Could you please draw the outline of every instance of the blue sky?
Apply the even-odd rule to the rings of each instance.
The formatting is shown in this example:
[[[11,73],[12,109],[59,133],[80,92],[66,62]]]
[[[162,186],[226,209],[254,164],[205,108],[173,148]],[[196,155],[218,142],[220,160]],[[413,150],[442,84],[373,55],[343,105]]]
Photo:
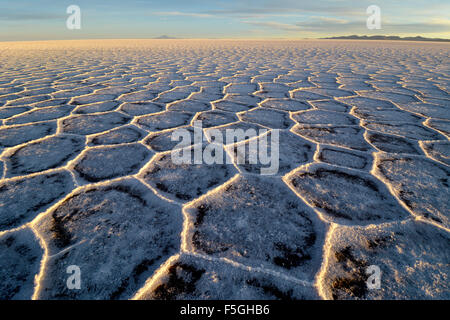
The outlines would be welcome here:
[[[348,1],[348,0],[319,1],[307,0],[242,0],[238,1],[230,0],[98,0],[0,0],[0,41],[15,40],[80,39],[95,38],[152,38],[165,35],[181,38],[309,38],[355,34],[377,34],[450,38],[450,0],[383,0],[379,1],[371,0]],[[366,7],[375,4],[381,8],[381,30],[367,30],[366,25]],[[81,30],[68,30],[65,23],[68,16],[65,9],[73,3],[81,8]]]

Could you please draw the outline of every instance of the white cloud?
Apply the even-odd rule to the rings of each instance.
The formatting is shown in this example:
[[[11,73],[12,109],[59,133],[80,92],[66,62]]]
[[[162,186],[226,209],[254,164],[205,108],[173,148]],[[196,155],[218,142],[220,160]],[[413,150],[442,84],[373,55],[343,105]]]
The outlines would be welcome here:
[[[296,25],[282,23],[271,21],[263,22],[265,21],[242,21],[243,23],[250,24],[252,25],[265,27],[287,31],[300,31],[302,28]]]
[[[188,12],[170,11],[161,11],[157,12],[153,12],[152,14],[156,15],[165,16],[183,16],[201,18],[211,18],[214,16],[213,15],[205,13],[192,13]]]
[[[320,16],[318,17],[314,16],[312,18],[325,23],[341,24],[345,24],[350,22],[349,21],[344,19],[335,18],[331,17],[326,17]]]

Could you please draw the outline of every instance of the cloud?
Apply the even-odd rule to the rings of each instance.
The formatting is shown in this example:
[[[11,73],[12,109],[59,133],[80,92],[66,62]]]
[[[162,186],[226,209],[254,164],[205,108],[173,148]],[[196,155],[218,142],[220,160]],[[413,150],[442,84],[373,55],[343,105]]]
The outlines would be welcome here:
[[[450,19],[433,18],[426,22],[402,23],[396,23],[391,20],[384,21],[382,18],[381,29],[371,30],[367,29],[365,17],[353,19],[342,19],[333,17],[317,16],[310,16],[306,20],[291,24],[272,21],[258,21],[246,20],[241,22],[251,25],[280,30],[287,31],[303,32],[327,34],[342,34],[346,33],[355,34],[410,34],[435,33],[450,32]]]
[[[330,17],[324,17],[320,16],[322,17],[313,17],[311,18],[315,19],[320,22],[328,24],[345,24],[349,23],[349,21],[345,19],[342,19]]]
[[[360,33],[397,34],[411,33],[412,34],[421,33],[444,32],[450,31],[450,20],[446,19],[436,19],[429,22],[401,23],[396,23],[390,22],[384,23],[382,19],[381,29],[375,30],[368,30],[366,26],[366,20],[364,19],[352,20],[352,21],[322,17],[314,17],[311,19],[296,23],[299,28],[304,31],[318,32],[332,34],[344,33],[345,32]]]
[[[428,24],[437,24],[446,26],[450,26],[450,19],[436,18],[432,18],[431,20],[430,18],[430,23]]]
[[[258,15],[262,16],[291,15],[301,15],[313,13],[325,13],[345,15],[347,16],[360,15],[365,13],[365,8],[363,4],[359,9],[344,3],[340,5],[336,5],[335,2],[329,2],[327,1],[314,4],[310,2],[283,0],[276,1],[261,3],[260,1],[252,6],[245,6],[221,9],[216,9],[205,11],[205,13],[216,15],[237,16],[241,17]]]
[[[189,12],[171,11],[160,11],[158,12],[153,12],[152,14],[156,15],[165,16],[184,16],[188,17],[205,18],[210,18],[214,17],[213,15],[205,13],[193,13]]]
[[[210,18],[211,17],[226,17],[245,18],[287,16],[302,16],[314,13],[327,15],[336,14],[345,16],[349,15],[351,16],[365,14],[366,5],[362,4],[357,6],[349,5],[349,1],[344,1],[326,0],[318,2],[312,2],[308,0],[250,0],[228,1],[219,1],[209,0],[203,2],[197,3],[197,5],[188,7],[181,5],[174,11],[158,11],[153,14],[160,15],[186,16]],[[191,8],[196,7],[197,10]]]
[[[450,24],[446,23],[434,23],[412,23],[406,24],[408,23],[402,24],[382,24],[382,28],[388,30],[392,32],[403,33],[428,33],[437,32],[441,33],[450,31]]]
[[[63,14],[40,13],[32,12],[8,12],[4,9],[0,9],[0,20],[7,21],[20,21],[43,20],[52,20],[61,19],[67,16]]]
[[[373,0],[361,0],[357,3],[347,0],[334,1],[328,0],[314,2],[303,0],[256,0],[222,1],[208,0],[208,5],[199,0],[195,8],[176,11],[159,11],[152,14],[163,16],[180,16],[198,18],[224,18],[237,19],[243,23],[268,29],[288,31],[303,31],[311,33],[339,34],[346,33],[367,33],[380,32],[392,34],[397,33],[418,33],[447,32],[450,21],[444,17],[438,18],[441,14],[440,8],[446,5],[440,0],[430,0],[429,6],[424,9],[419,0],[411,0],[416,4],[405,7],[404,4],[385,0],[379,0],[378,4],[382,10],[382,30],[368,30],[366,26],[367,15],[366,10],[368,5],[373,4]]]
[[[302,28],[296,25],[282,23],[270,21],[265,22],[261,21],[241,21],[244,23],[252,25],[265,27],[287,31],[300,31]]]

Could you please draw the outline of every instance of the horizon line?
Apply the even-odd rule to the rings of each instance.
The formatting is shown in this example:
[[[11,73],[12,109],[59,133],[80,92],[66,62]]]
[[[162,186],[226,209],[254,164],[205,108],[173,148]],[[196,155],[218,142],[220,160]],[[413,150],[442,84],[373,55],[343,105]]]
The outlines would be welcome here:
[[[1,40],[0,38],[0,43],[27,42],[40,42],[63,41],[83,41],[106,40],[156,40],[160,41],[195,40],[210,40],[243,41],[241,40],[250,41],[287,41],[322,40],[324,41],[329,40],[352,41],[392,41],[415,42],[450,42],[450,39],[444,38],[432,38],[420,37],[426,40],[421,40],[407,39],[410,38],[415,38],[413,37],[400,37],[397,39],[370,39],[370,37],[366,38],[346,38],[346,36],[338,36],[336,37],[306,38],[285,38],[281,37],[277,38],[153,38],[91,38],[69,39],[50,39],[28,40]]]

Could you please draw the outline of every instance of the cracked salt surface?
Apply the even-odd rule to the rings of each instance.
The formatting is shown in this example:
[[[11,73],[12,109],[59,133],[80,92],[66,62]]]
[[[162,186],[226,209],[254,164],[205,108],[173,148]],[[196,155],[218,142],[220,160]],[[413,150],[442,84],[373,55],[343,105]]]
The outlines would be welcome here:
[[[449,299],[450,249],[450,180],[450,101],[449,46],[444,43],[422,43],[319,41],[204,41],[98,40],[64,42],[0,43],[2,59],[0,89],[0,299],[394,299]],[[216,145],[230,161],[223,165],[211,164],[176,165],[170,161],[170,152],[180,145],[170,137],[176,129],[186,129],[192,137],[197,120],[203,121],[204,145],[216,139],[215,133],[231,129],[254,129],[258,135]],[[279,129],[279,171],[273,176],[260,176],[263,165],[236,161],[236,148],[270,137]],[[83,284],[80,290],[68,290],[66,266],[80,266]],[[366,268],[370,265],[377,265],[382,271],[381,290],[368,290]]]

